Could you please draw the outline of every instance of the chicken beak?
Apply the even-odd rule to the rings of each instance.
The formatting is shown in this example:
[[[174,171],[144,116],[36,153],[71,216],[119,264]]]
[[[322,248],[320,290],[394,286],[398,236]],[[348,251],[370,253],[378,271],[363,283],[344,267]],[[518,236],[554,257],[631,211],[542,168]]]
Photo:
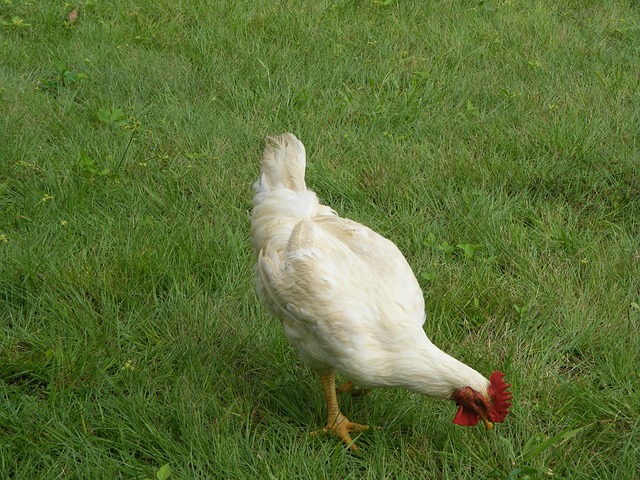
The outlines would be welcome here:
[[[482,419],[484,423],[486,431],[487,430],[491,430],[494,428],[494,424],[485,418],[482,418]]]

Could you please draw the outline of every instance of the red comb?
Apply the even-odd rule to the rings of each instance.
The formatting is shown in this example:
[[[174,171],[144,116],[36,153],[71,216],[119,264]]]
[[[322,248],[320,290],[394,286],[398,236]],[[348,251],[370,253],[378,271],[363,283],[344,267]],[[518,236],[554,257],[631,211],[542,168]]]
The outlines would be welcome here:
[[[494,371],[490,377],[490,384],[488,391],[491,403],[490,414],[490,420],[494,422],[502,422],[506,417],[509,412],[509,408],[511,405],[512,393],[507,390],[511,385],[504,381],[504,374],[499,371]]]

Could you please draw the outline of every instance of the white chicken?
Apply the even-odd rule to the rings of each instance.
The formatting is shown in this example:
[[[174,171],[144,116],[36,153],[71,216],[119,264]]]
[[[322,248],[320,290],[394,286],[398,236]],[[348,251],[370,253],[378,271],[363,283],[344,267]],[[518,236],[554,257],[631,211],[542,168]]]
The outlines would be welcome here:
[[[422,291],[407,261],[393,243],[365,226],[338,216],[336,212],[319,202],[315,193],[307,189],[305,182],[305,148],[292,133],[269,139],[263,156],[261,176],[253,186],[255,193],[251,224],[252,245],[257,258],[255,281],[259,297],[271,313],[282,320],[286,337],[297,350],[302,361],[320,376],[328,409],[327,424],[322,431],[332,431],[352,449],[356,449],[350,432],[366,430],[367,426],[350,422],[340,411],[336,397],[335,374],[340,373],[349,380],[341,392],[355,385],[367,389],[374,387],[399,387],[430,396],[454,400],[459,406],[453,422],[460,425],[472,426],[482,419],[487,429],[504,420],[509,410],[511,395],[501,372],[494,372],[488,380],[475,370],[440,350],[426,336],[423,327],[426,318]]]

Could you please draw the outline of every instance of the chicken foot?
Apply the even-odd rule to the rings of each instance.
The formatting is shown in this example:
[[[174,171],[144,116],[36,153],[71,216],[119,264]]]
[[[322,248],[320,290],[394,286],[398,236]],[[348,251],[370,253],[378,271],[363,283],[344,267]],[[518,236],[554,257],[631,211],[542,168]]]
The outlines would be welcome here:
[[[354,451],[358,449],[350,435],[351,432],[360,432],[368,429],[368,425],[363,425],[351,422],[340,412],[337,400],[335,382],[335,375],[320,375],[325,398],[327,404],[328,416],[327,425],[321,430],[312,432],[312,435],[329,432],[330,431],[336,434],[350,449]]]

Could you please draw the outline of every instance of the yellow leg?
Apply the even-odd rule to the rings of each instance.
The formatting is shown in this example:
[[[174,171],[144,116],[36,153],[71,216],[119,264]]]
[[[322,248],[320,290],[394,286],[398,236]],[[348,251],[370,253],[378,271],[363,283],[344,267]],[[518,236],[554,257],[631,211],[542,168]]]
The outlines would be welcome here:
[[[368,389],[354,388],[353,382],[348,381],[336,388],[336,394],[348,393],[352,396],[359,396],[367,394],[370,390]]]
[[[353,450],[358,450],[349,433],[363,431],[369,428],[368,426],[350,422],[340,411],[337,401],[334,375],[320,376],[323,387],[328,413],[327,425],[320,431],[312,432],[312,435],[322,432],[332,431],[347,445]]]
[[[339,394],[350,392],[353,390],[353,383],[350,381],[348,381],[336,388],[336,393]]]

